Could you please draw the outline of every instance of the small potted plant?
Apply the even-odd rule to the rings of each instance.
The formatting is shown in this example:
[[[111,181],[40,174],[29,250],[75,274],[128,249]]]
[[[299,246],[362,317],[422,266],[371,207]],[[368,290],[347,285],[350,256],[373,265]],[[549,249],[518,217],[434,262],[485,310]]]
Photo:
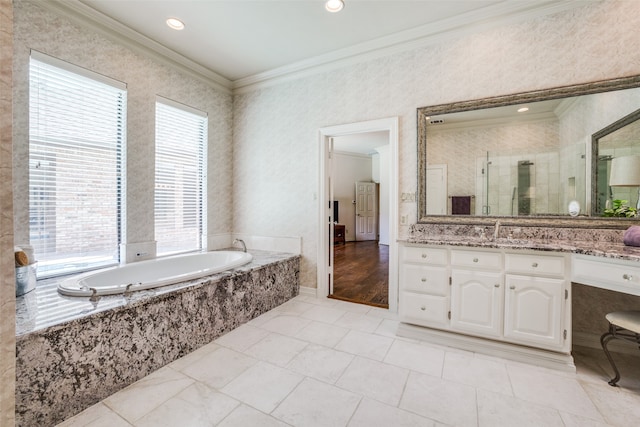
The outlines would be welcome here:
[[[612,207],[604,210],[603,216],[608,217],[622,217],[631,218],[636,217],[637,213],[637,209],[633,207],[627,206],[628,200],[617,199],[612,201]]]

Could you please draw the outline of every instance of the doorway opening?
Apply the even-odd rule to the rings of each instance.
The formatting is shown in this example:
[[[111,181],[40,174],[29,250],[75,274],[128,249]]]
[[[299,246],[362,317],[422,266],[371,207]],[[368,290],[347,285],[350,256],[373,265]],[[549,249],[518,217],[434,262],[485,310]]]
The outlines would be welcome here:
[[[328,297],[387,308],[391,311],[397,311],[397,206],[398,118],[391,118],[337,126],[320,129],[319,226],[319,236],[328,236],[318,239],[318,298]]]

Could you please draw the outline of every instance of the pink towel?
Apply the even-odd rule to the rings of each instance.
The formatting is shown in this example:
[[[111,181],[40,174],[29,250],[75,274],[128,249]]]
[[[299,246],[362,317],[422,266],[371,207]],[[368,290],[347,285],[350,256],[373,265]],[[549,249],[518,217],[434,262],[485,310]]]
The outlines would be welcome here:
[[[629,246],[633,246],[640,247],[640,226],[631,226],[624,232],[623,239],[624,244]]]

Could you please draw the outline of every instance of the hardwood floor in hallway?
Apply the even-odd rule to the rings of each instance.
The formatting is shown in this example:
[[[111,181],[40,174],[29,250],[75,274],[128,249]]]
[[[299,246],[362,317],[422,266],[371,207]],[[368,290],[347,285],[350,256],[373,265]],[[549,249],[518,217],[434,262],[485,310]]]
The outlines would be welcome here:
[[[334,293],[328,297],[378,307],[388,308],[388,281],[389,259],[389,247],[385,245],[378,245],[378,241],[363,241],[359,242],[348,242],[344,244],[334,245]]]

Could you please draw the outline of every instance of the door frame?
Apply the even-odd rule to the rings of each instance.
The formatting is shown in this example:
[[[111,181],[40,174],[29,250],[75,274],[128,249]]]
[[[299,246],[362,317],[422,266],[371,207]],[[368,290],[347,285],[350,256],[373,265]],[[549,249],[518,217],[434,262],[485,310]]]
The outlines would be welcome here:
[[[320,128],[318,134],[319,144],[319,162],[317,236],[317,298],[326,298],[329,292],[329,273],[330,249],[329,245],[330,225],[327,220],[329,216],[329,188],[328,179],[330,175],[329,168],[331,164],[329,157],[330,138],[360,133],[379,131],[389,131],[389,272],[388,276],[389,292],[389,312],[398,312],[398,275],[397,254],[398,248],[397,239],[399,230],[398,213],[399,204],[398,195],[398,174],[399,117],[392,117],[382,119]]]

